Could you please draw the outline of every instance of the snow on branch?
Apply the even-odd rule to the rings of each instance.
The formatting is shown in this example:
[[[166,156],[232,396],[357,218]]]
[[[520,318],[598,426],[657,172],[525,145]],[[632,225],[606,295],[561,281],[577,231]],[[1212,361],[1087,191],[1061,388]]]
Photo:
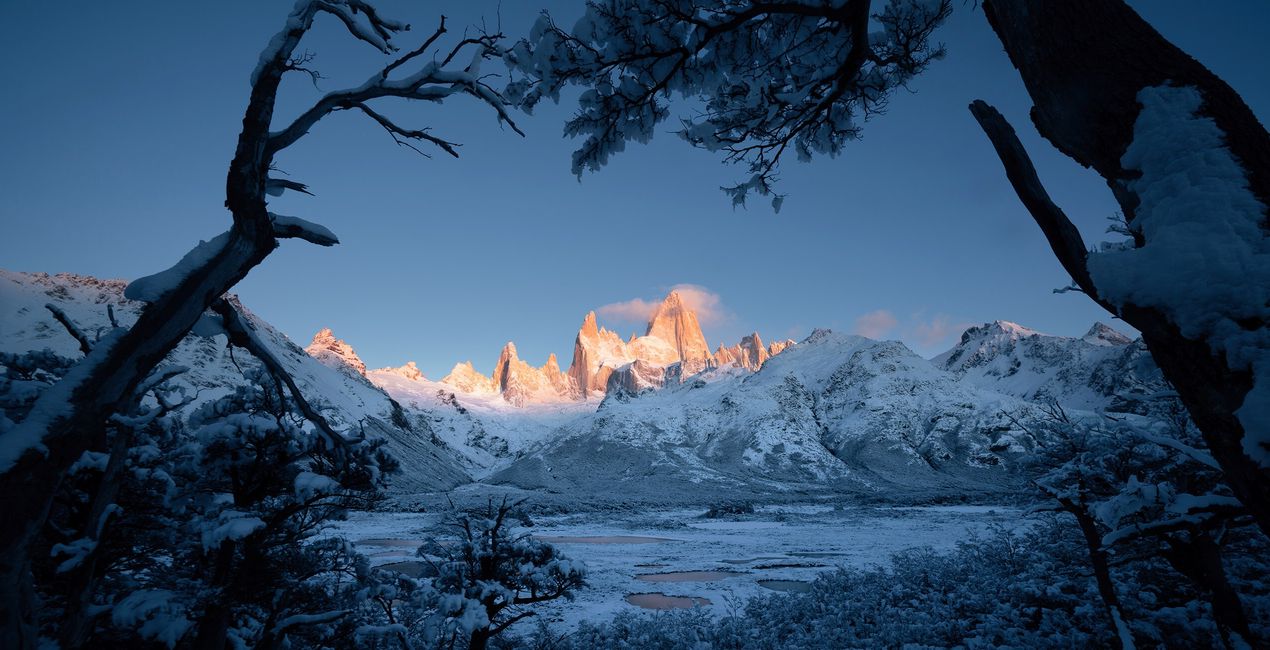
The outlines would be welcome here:
[[[84,332],[78,328],[64,311],[52,303],[46,303],[45,307],[78,343],[82,353],[86,355],[91,352],[92,346]]]
[[[137,279],[128,284],[123,294],[128,299],[147,302],[154,302],[181,283],[192,273],[205,268],[211,260],[222,252],[231,239],[231,232],[226,232],[207,241],[202,241],[187,253],[172,267],[159,273]]]
[[[292,55],[303,35],[311,28],[313,19],[320,12],[325,12],[337,17],[354,37],[367,43],[386,54],[395,52],[396,48],[391,42],[393,35],[410,29],[408,24],[381,17],[371,4],[360,0],[297,0],[283,28],[271,40],[259,57],[258,63],[251,76],[251,85],[256,86],[265,75],[274,75],[275,81],[282,73],[295,68],[290,64]]]
[[[332,246],[339,243],[337,236],[324,226],[296,217],[277,214],[269,211],[269,216],[273,225],[273,233],[275,237],[284,238],[298,238],[322,246]]]
[[[574,174],[598,170],[630,141],[648,142],[656,126],[669,117],[668,99],[675,94],[704,105],[698,115],[683,121],[679,135],[693,146],[724,154],[725,161],[747,165],[751,177],[723,190],[739,205],[750,192],[774,196],[773,207],[779,209],[781,197],[772,191],[782,157],[790,150],[803,162],[815,155],[837,155],[849,141],[859,138],[862,122],[884,111],[891,95],[945,52],[930,36],[951,12],[950,0],[891,0],[877,13],[872,13],[870,0],[849,0],[845,2],[732,0],[605,0],[593,2],[570,32],[560,28],[544,13],[529,37],[510,50],[508,59],[534,81],[523,88],[522,101],[529,108],[545,97],[557,101],[564,85],[584,85],[576,116],[566,124],[566,135],[585,137],[572,159]]]
[[[278,358],[260,339],[256,334],[254,328],[228,299],[221,299],[212,305],[212,309],[221,316],[231,343],[247,350],[261,362],[274,380],[286,386],[301,413],[313,424],[317,430],[328,442],[333,450],[337,451],[356,441],[351,441],[333,429],[329,423],[305,398],[294,380]]]

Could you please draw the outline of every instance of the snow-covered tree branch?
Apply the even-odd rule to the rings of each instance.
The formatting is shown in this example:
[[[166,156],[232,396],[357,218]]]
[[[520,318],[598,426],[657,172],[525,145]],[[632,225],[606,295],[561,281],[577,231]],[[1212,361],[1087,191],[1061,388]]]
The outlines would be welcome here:
[[[1270,533],[1270,293],[1270,135],[1232,87],[1165,39],[1122,1],[1043,2],[1038,0],[986,0],[982,8],[1034,101],[1033,118],[1040,133],[1064,153],[1101,174],[1120,205],[1128,238],[1090,251],[1071,222],[1050,199],[1012,128],[996,110],[978,100],[970,108],[995,148],[1015,190],[1077,286],[1100,305],[1140,330],[1156,362],[1180,395],[1235,495],[1248,507],[1264,532]]]
[[[669,98],[678,95],[701,106],[699,114],[683,120],[680,136],[694,146],[722,153],[726,161],[746,165],[750,177],[724,190],[740,205],[752,191],[770,197],[778,210],[782,199],[772,188],[787,150],[804,162],[814,155],[835,155],[860,134],[863,122],[885,110],[892,94],[943,54],[943,48],[930,39],[952,9],[948,0],[892,0],[874,14],[869,0],[840,2],[721,0],[601,0],[592,2],[572,30],[561,29],[544,13],[527,41],[516,44],[507,57],[533,80],[513,84],[508,93],[531,107],[544,97],[558,100],[561,89],[571,84],[585,87],[577,113],[565,126],[566,134],[585,138],[573,157],[574,174],[597,170],[631,141],[647,142],[670,113]]]
[[[339,241],[328,229],[304,220],[270,213],[266,198],[288,191],[309,192],[302,183],[269,177],[277,154],[303,137],[321,118],[333,111],[354,108],[370,115],[397,138],[431,142],[451,151],[456,144],[431,136],[426,129],[405,129],[366,102],[389,98],[440,101],[454,95],[466,95],[492,107],[497,118],[515,128],[508,101],[480,75],[481,61],[501,56],[498,33],[462,40],[440,61],[423,58],[444,34],[444,25],[415,50],[390,60],[359,87],[327,94],[289,123],[275,130],[275,110],[280,83],[287,73],[313,74],[305,68],[306,56],[296,50],[318,16],[328,16],[342,24],[350,36],[391,57],[399,50],[395,42],[409,31],[409,25],[383,16],[365,0],[300,0],[262,53],[250,77],[250,94],[235,152],[227,174],[225,204],[234,222],[224,234],[195,246],[170,269],[134,282],[126,295],[149,303],[131,328],[111,330],[26,409],[22,420],[0,432],[0,490],[13,497],[0,502],[0,515],[8,523],[0,532],[0,647],[35,648],[38,622],[29,552],[47,517],[51,500],[69,469],[85,454],[112,415],[121,411],[157,365],[223,295],[276,248],[281,238],[297,238],[328,247]]]

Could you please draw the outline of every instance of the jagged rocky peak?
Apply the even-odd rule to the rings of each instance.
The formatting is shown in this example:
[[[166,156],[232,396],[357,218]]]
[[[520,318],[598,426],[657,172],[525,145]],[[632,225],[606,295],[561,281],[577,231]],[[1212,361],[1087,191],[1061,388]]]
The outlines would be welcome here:
[[[322,328],[313,338],[311,342],[305,349],[308,354],[322,363],[332,368],[348,370],[364,376],[367,370],[364,363],[349,344],[335,336],[330,328]]]
[[[736,366],[755,371],[772,355],[786,348],[793,341],[784,341],[765,346],[758,334],[754,333],[731,347],[720,346],[716,354],[711,353],[695,313],[678,292],[671,291],[651,314],[645,335],[623,339],[617,332],[601,327],[594,311],[586,314],[577,333],[571,363],[563,372],[554,353],[542,367],[533,367],[520,359],[515,344],[510,342],[504,346],[491,376],[487,377],[475,371],[470,364],[460,364],[442,381],[464,392],[497,392],[512,404],[600,397],[615,387],[634,393],[686,378],[719,366]]]
[[[758,333],[755,332],[742,338],[739,344],[742,353],[739,360],[742,367],[752,371],[757,371],[767,360],[769,356]]]
[[[500,390],[505,390],[509,379],[514,370],[518,370],[515,366],[523,364],[518,357],[517,350],[514,343],[510,341],[505,344],[500,353],[499,358],[492,376],[493,381]]]
[[[815,328],[802,342],[803,344],[820,342],[828,339],[834,335],[833,330],[826,328]]]
[[[637,359],[617,369],[607,378],[606,387],[606,393],[623,392],[634,395],[647,390],[656,390],[662,388],[667,381],[669,373],[669,367],[645,361],[641,359]],[[677,364],[671,367],[678,368]]]
[[[598,327],[595,312],[591,311],[586,315],[576,338],[572,361],[567,373],[575,398],[584,399],[593,392],[604,392],[608,375],[616,368],[632,360],[627,345],[616,333]]]
[[[717,367],[725,367],[737,364],[739,360],[736,353],[733,348],[726,347],[720,343],[714,354],[714,361]]]
[[[988,338],[1010,340],[1017,340],[1028,337],[1042,335],[1040,332],[1009,321],[999,320],[977,327],[972,327],[962,334],[963,343],[969,338]]]
[[[778,354],[797,343],[791,339],[786,339],[782,341],[774,341],[769,344],[768,351],[769,358]]]
[[[1101,322],[1095,322],[1091,328],[1081,339],[1094,345],[1109,346],[1122,346],[1132,344],[1132,339]]]
[[[550,355],[547,363],[540,368],[536,368],[519,358],[515,344],[509,341],[503,348],[492,376],[489,381],[493,389],[499,392],[505,400],[517,406],[522,406],[531,402],[557,401],[563,398],[571,398],[573,392],[567,378],[560,371],[554,354]]]
[[[682,298],[677,291],[671,291],[654,312],[650,320],[646,334],[671,344],[677,352],[678,359],[687,363],[708,361],[711,357],[710,349],[701,330],[696,314],[682,302]]]

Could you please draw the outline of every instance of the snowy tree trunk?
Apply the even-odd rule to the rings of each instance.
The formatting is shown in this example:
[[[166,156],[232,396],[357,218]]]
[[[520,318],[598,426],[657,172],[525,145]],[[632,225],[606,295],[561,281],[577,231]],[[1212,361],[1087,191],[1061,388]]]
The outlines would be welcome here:
[[[28,552],[44,527],[53,497],[71,465],[79,459],[107,418],[125,408],[143,381],[215,302],[276,248],[279,238],[299,238],[325,247],[339,242],[329,230],[298,218],[269,213],[265,194],[286,190],[306,191],[303,183],[267,177],[275,155],[301,139],[323,117],[337,110],[358,110],[385,129],[401,145],[426,141],[457,157],[454,145],[427,130],[404,128],[368,106],[368,101],[388,97],[439,102],[454,94],[465,94],[491,107],[501,122],[523,136],[508,112],[511,103],[481,79],[479,62],[501,58],[503,34],[480,34],[462,39],[440,65],[423,56],[446,30],[444,20],[421,47],[401,55],[356,87],[330,92],[280,130],[271,133],[277,92],[284,73],[303,70],[303,57],[292,56],[319,12],[335,15],[353,37],[390,56],[398,51],[391,39],[410,25],[383,17],[365,0],[333,2],[297,1],[282,29],[268,42],[250,79],[251,91],[236,149],[227,175],[225,204],[234,221],[228,233],[198,246],[167,272],[134,282],[125,293],[149,303],[131,329],[98,342],[63,379],[40,395],[26,418],[0,438],[0,506],[0,612],[0,648],[24,650],[37,647],[37,605]],[[199,631],[199,644],[223,645],[224,630]],[[214,628],[222,624],[209,613],[207,623]]]
[[[281,62],[272,73],[264,75],[254,86],[236,152],[228,174],[226,204],[235,220],[224,247],[147,306],[133,326],[116,339],[103,340],[58,384],[41,395],[27,419],[7,434],[7,442],[35,440],[0,476],[0,520],[7,522],[0,529],[0,647],[23,650],[36,648],[36,608],[28,552],[44,524],[55,492],[69,467],[87,450],[93,435],[113,413],[120,412],[153,369],[178,344],[208,308],[277,246],[263,196],[268,164],[266,149],[276,90],[283,71]]]
[[[1211,119],[1222,134],[1231,155],[1247,177],[1247,191],[1261,203],[1260,234],[1263,239],[1268,233],[1264,206],[1270,206],[1270,136],[1236,92],[1214,74],[1164,38],[1120,0],[1072,0],[1058,3],[1039,0],[984,0],[984,11],[1035,103],[1031,116],[1039,132],[1065,154],[1104,176],[1131,227],[1144,199],[1132,183],[1143,175],[1139,169],[1127,169],[1121,162],[1135,135],[1135,123],[1143,109],[1138,96],[1141,90],[1166,85],[1195,88],[1204,100],[1196,115]],[[1219,339],[1204,335],[1187,334],[1167,307],[1117,299],[1090,275],[1088,249],[1066,216],[1050,201],[1007,123],[989,107],[977,101],[971,108],[996,147],[1018,194],[1047,235],[1054,252],[1082,291],[1139,330],[1158,365],[1177,390],[1223,471],[1226,482],[1253,514],[1262,530],[1270,534],[1270,466],[1263,446],[1270,423],[1240,413],[1254,388],[1255,366],[1231,362]],[[1236,320],[1243,334],[1265,340],[1266,318],[1255,317]],[[1150,233],[1134,232],[1134,245],[1140,248],[1151,243]],[[1264,345],[1252,354],[1270,358]],[[1264,248],[1264,240],[1250,245]]]
[[[1123,611],[1114,582],[1111,576],[1108,554],[1102,543],[1103,536],[1096,521],[1089,513],[1084,505],[1062,497],[1059,501],[1065,509],[1076,518],[1087,545],[1088,554],[1098,590],[1112,630],[1116,635],[1122,650],[1132,650],[1136,647],[1123,615]]]
[[[81,648],[87,643],[92,632],[95,620],[90,611],[101,574],[99,568],[102,551],[102,537],[107,531],[103,518],[110,516],[108,509],[114,506],[121,486],[128,452],[132,442],[131,430],[122,427],[116,434],[110,457],[94,497],[86,519],[84,535],[95,542],[96,546],[81,562],[68,581],[66,608],[62,619],[59,640],[63,649]]]
[[[1185,539],[1178,535],[1168,537],[1164,556],[1174,568],[1187,577],[1207,595],[1226,647],[1241,647],[1245,644],[1252,647],[1258,647],[1252,634],[1243,605],[1238,593],[1229,582],[1223,563],[1220,545],[1206,532],[1194,531]],[[1231,635],[1239,636],[1238,643]]]

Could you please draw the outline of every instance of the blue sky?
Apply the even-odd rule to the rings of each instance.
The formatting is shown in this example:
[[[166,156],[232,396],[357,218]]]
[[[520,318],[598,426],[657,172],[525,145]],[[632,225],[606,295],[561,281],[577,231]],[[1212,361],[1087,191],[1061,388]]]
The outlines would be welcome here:
[[[302,344],[323,325],[351,343],[372,367],[415,361],[434,379],[468,358],[488,372],[504,342],[514,339],[522,357],[537,365],[555,351],[566,365],[584,312],[611,304],[600,321],[625,334],[642,330],[629,300],[657,301],[672,286],[688,284],[712,304],[705,334],[713,346],[756,330],[766,338],[801,337],[817,326],[902,339],[927,356],[949,347],[965,325],[1003,318],[1056,334],[1078,335],[1106,314],[1081,295],[1051,293],[1068,281],[1011,190],[990,147],[965,108],[976,97],[994,103],[1014,122],[1054,197],[1094,243],[1116,208],[1100,178],[1060,155],[1036,136],[1027,118],[1027,95],[980,12],[961,2],[940,36],[950,51],[838,158],[785,166],[781,190],[791,195],[778,216],[763,204],[735,211],[718,188],[743,173],[681,143],[666,129],[649,146],[632,146],[601,172],[576,180],[567,167],[573,144],[559,135],[572,106],[547,106],[520,121],[525,139],[499,126],[488,109],[466,100],[444,105],[384,105],[400,121],[463,143],[461,159],[419,156],[394,144],[379,128],[358,115],[333,115],[277,162],[285,172],[310,185],[318,197],[281,198],[275,209],[324,223],[344,241],[333,250],[288,241],[236,289],[248,306]],[[5,3],[0,10],[0,85],[9,97],[0,107],[0,268],[131,278],[162,270],[198,241],[224,231],[223,186],[257,54],[285,18],[291,2]],[[1270,62],[1261,43],[1270,19],[1270,2],[1132,2],[1163,34],[1230,82],[1264,122],[1270,114]],[[359,82],[384,59],[324,19],[307,40],[328,91]],[[444,12],[452,28],[499,19],[496,2],[400,2],[378,2],[384,12],[416,25],[402,46],[418,43]],[[567,25],[580,11],[576,2],[504,0],[500,14],[504,32],[517,37],[545,5]],[[320,95],[298,76],[286,88],[279,114],[292,115]]]

